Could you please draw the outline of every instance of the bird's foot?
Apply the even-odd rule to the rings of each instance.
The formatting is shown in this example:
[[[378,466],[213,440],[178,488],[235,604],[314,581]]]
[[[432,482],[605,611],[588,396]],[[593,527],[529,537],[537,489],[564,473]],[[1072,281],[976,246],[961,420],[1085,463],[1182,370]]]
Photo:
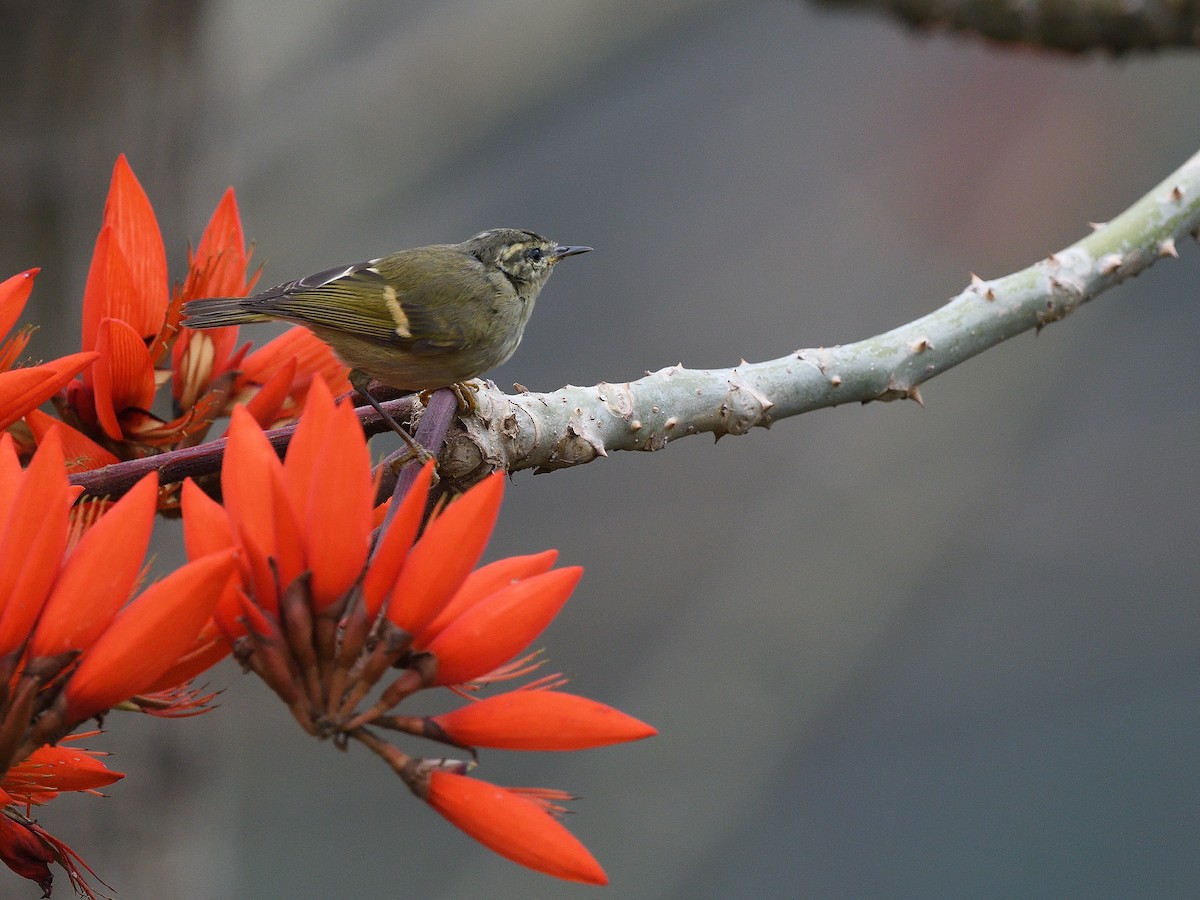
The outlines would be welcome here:
[[[473,416],[479,409],[474,394],[479,392],[481,386],[478,381],[468,381],[466,382],[457,382],[445,387],[454,393],[457,403],[457,414],[461,416]],[[418,396],[423,405],[428,406],[434,390],[426,390],[420,392]]]

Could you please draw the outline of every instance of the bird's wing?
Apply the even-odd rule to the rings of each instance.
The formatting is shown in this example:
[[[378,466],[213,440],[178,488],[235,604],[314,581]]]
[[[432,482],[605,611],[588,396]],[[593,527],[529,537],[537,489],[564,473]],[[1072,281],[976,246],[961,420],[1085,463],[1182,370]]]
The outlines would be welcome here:
[[[354,333],[358,337],[416,352],[437,353],[469,346],[462,327],[464,318],[475,314],[471,304],[461,305],[463,297],[481,289],[481,266],[476,259],[454,248],[429,247],[417,258],[408,251],[391,256],[326,270],[252,296],[245,301],[243,308],[318,326]],[[407,289],[397,289],[397,285],[407,285]]]
[[[259,312],[296,321],[354,333],[364,338],[389,343],[396,337],[396,324],[388,314],[385,302],[386,280],[373,265],[377,261],[371,260],[352,265],[333,268],[289,282],[251,296],[242,305],[249,312]]]

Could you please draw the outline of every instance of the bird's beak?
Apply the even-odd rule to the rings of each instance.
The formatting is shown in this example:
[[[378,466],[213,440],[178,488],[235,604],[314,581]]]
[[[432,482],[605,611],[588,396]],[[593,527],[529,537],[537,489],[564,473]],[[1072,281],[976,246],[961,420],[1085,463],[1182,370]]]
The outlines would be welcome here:
[[[556,262],[563,258],[588,252],[590,252],[593,248],[586,246],[580,246],[560,245],[555,248],[550,257],[553,262]]]

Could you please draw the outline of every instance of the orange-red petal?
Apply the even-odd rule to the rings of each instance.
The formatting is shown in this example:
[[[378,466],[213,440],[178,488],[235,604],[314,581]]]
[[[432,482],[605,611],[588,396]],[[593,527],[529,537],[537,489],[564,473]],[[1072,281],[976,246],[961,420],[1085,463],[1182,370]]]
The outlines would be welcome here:
[[[319,457],[334,414],[335,401],[327,385],[319,381],[312,383],[308,388],[300,421],[289,443],[284,465],[285,482],[292,496],[295,509],[306,510],[309,487],[316,476]],[[285,361],[294,373],[296,361],[292,358]]]
[[[190,478],[184,481],[181,493],[181,507],[183,515],[184,540],[189,559],[195,559],[234,546],[235,542],[225,508],[202,491]]]
[[[189,261],[189,275],[187,299],[210,297],[239,297],[245,294],[249,286],[246,276],[246,271],[249,255],[246,251],[244,233],[237,206],[234,189],[230,187],[224,193],[206,227],[195,253]]]
[[[14,505],[14,498],[21,484],[24,472],[21,466],[12,434],[6,431],[0,433],[0,538],[2,538],[7,519]]]
[[[497,518],[504,491],[504,472],[497,472],[473,487],[446,507],[445,511],[427,525],[423,534],[413,547],[400,572],[387,608],[387,616],[392,623],[415,635],[435,617],[458,589],[481,557]]]
[[[653,727],[612,707],[578,695],[546,690],[518,690],[484,699],[432,718],[454,741],[465,746],[515,750],[560,751],[586,749],[647,738],[657,733]]]
[[[103,221],[112,228],[112,238],[127,267],[130,290],[127,294],[111,293],[105,297],[105,307],[98,318],[111,317],[118,318],[130,325],[135,332],[147,340],[156,336],[163,321],[168,301],[168,277],[165,249],[157,220],[147,196],[123,153],[115,163]]]
[[[158,693],[184,684],[206,671],[231,653],[232,647],[223,637],[213,636],[206,638],[198,639],[190,649],[184,652],[177,661],[152,684],[140,693],[146,694]]]
[[[224,508],[200,489],[191,479],[186,479],[181,492],[181,505],[184,523],[184,540],[189,559],[196,559],[237,545],[229,518]],[[245,554],[239,553],[237,559],[240,577],[232,580],[226,587],[214,610],[214,619],[220,622],[222,634],[232,637],[244,633],[245,629],[237,621],[241,614],[240,585],[253,583],[250,561]]]
[[[435,464],[431,461],[424,466],[403,498],[387,529],[380,538],[363,582],[363,593],[365,609],[369,618],[373,620],[394,583],[410,549],[424,516]]]
[[[105,513],[81,538],[63,567],[49,596],[31,641],[29,653],[34,659],[89,647],[105,629],[129,598],[143,564],[157,507],[158,479],[156,471],[144,477]]]
[[[42,608],[49,590],[58,572],[67,540],[69,499],[60,438],[56,431],[51,433],[39,448],[24,474],[0,538],[0,585],[4,586],[0,599],[0,657],[23,644]]]
[[[39,272],[40,268],[31,268],[12,276],[0,283],[0,337],[6,335],[20,316],[32,290],[34,279]]]
[[[362,429],[351,404],[343,403],[335,408],[318,457],[315,472],[309,484],[303,536],[309,568],[313,572],[311,586],[315,609],[319,611],[338,598],[353,585],[360,575],[368,554],[374,493],[371,475],[370,457]]]
[[[91,363],[98,358],[98,354],[89,351],[66,356],[41,365],[4,372],[0,372],[0,429],[4,429],[55,394]]]
[[[550,549],[541,553],[500,559],[471,572],[463,584],[432,622],[423,629],[419,638],[421,642],[428,643],[448,624],[477,603],[504,587],[533,576],[549,571],[557,560],[558,550]]]
[[[102,635],[83,654],[65,689],[69,720],[79,722],[150,688],[192,645],[200,630],[208,620],[234,569],[234,551],[225,551],[207,556],[187,564],[148,588],[116,617]]]
[[[433,771],[430,776],[426,801],[440,814],[471,837],[495,852],[519,864],[561,879],[599,885],[607,884],[607,877],[599,864],[582,843],[540,806],[514,792],[478,779],[443,771]]]
[[[501,590],[475,605],[450,624],[427,645],[415,644],[437,657],[437,664],[436,684],[456,684],[466,682],[491,671],[528,646],[553,619],[569,597],[582,574],[581,567],[567,567],[531,577]]]
[[[239,390],[249,385],[262,385],[289,358],[295,358],[297,367],[293,390],[293,396],[302,397],[315,376],[323,381],[335,396],[349,391],[348,370],[335,356],[329,346],[304,327],[297,326],[284,332],[246,357],[241,367],[242,374],[237,383]]]
[[[152,405],[156,388],[154,365],[144,341],[133,326],[115,318],[104,318],[100,323],[95,346],[101,357],[92,365],[92,374],[97,418],[107,436],[116,441],[123,439],[123,432],[119,418],[124,411],[131,409],[148,411]]]
[[[51,429],[56,428],[61,432],[66,468],[71,473],[93,470],[119,461],[115,455],[76,429],[59,420],[34,408],[27,413],[24,418],[36,442],[40,443]]]
[[[283,366],[271,376],[267,380],[256,393],[245,402],[245,408],[264,430],[278,420],[285,403],[290,395],[296,372],[296,360],[292,358],[285,361]]]
[[[217,296],[243,296],[249,288],[246,271],[249,256],[233,189],[229,187],[218,204],[203,234],[195,253],[189,255],[189,272],[175,301],[179,305],[186,300]],[[239,328],[232,326],[202,331],[183,328],[172,349],[173,394],[182,409],[192,408],[209,388],[214,378],[227,371],[234,360]],[[270,423],[256,414],[256,418],[265,427]]]
[[[303,572],[313,566],[306,554],[306,538],[301,514],[293,505],[292,498],[284,481],[282,466],[276,465],[269,470],[272,490],[273,516],[275,527],[275,557],[280,583],[284,588]],[[325,528],[337,527],[326,522]]]
[[[132,277],[118,247],[112,225],[104,224],[98,233],[84,289],[82,308],[82,349],[86,351],[95,348],[101,320],[110,316],[108,299],[110,295],[132,294]],[[90,385],[90,372],[83,379]]]
[[[270,470],[282,468],[278,456],[260,428],[243,408],[235,407],[231,416],[226,453],[221,477],[225,507],[231,519],[236,525],[238,536],[246,551],[253,575],[254,589],[258,602],[272,610],[276,601],[274,576],[267,559],[276,556],[275,498],[277,478]]]
[[[62,792],[73,791],[92,791],[113,783],[125,777],[123,773],[107,768],[94,751],[88,751],[76,747],[43,745],[5,775],[5,788],[14,793],[34,793],[48,791]]]

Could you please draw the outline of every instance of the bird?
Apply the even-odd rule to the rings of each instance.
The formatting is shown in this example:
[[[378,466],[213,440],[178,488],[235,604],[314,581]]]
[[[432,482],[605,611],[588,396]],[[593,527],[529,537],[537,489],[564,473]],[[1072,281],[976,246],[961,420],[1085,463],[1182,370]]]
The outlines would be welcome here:
[[[564,245],[525,229],[494,227],[457,244],[437,244],[403,250],[376,259],[332,268],[242,298],[226,297],[194,299],[184,303],[182,325],[199,329],[281,320],[305,326],[326,342],[350,371],[350,383],[379,408],[366,389],[371,380],[402,391],[425,391],[466,383],[508,360],[518,347],[539,294],[560,260],[593,250],[588,246]]]

